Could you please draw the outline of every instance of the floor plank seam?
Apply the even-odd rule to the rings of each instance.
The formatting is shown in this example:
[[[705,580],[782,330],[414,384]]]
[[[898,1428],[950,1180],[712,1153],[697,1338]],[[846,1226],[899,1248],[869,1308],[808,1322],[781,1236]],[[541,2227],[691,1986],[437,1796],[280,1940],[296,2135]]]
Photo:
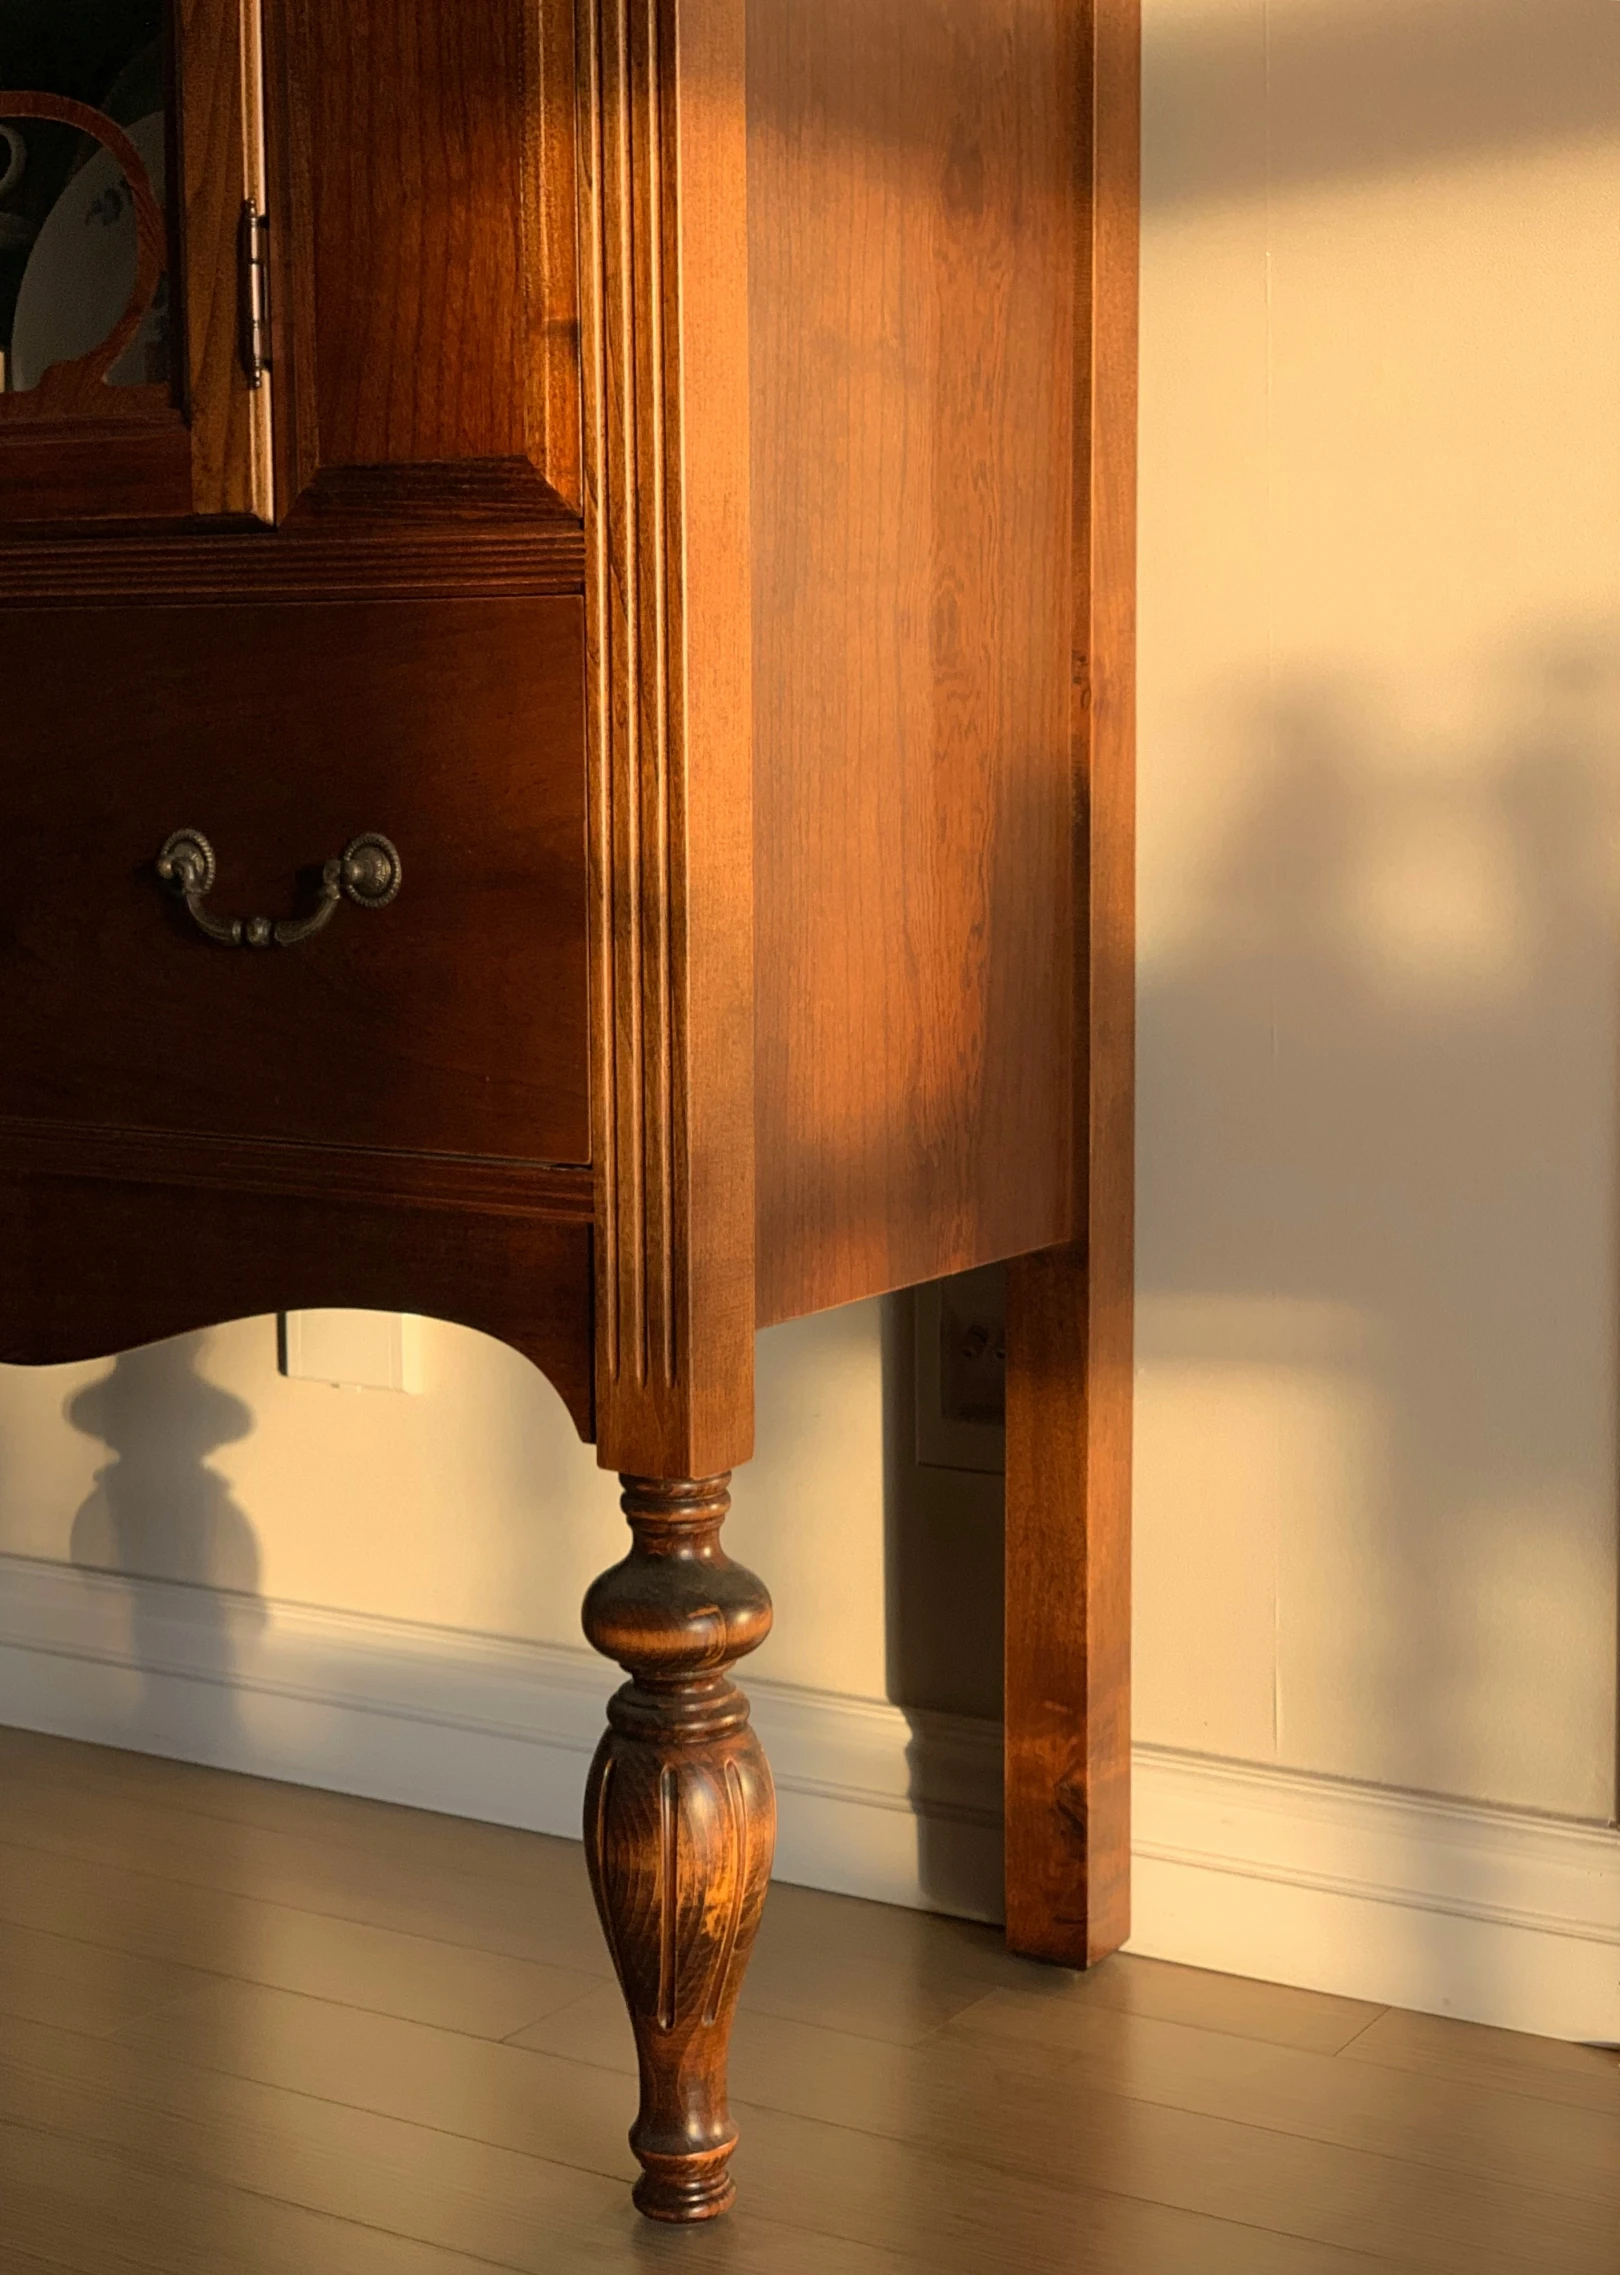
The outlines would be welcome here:
[[[282,2205],[306,2215],[342,2226],[456,2252],[458,2256],[526,2275],[514,2262],[492,2261],[463,2245],[434,2245],[433,2239],[414,2231],[335,2212],[303,2198],[239,2181],[216,2178],[177,2157],[163,2157],[126,2148],[79,2127],[21,2120],[0,2114],[0,2130],[21,2138],[37,2137],[68,2142],[97,2156],[137,2171],[173,2175],[201,2190]],[[550,2171],[602,2181],[617,2190],[625,2177],[619,2169],[608,2172],[503,2147],[501,2153]],[[393,2120],[425,2132],[442,2131],[411,2120]],[[323,2098],[295,2094],[295,2088],[273,2088],[304,2100]],[[450,2134],[448,2138],[471,2140],[473,2136]]]
[[[117,1871],[163,1886],[183,1888],[202,1896],[226,1899],[294,1913],[300,1916],[402,1936],[451,1950],[474,1952],[486,1957],[537,1965],[556,1965],[564,1962],[507,1950],[493,1944],[433,1935],[420,1928],[405,1928],[354,1912],[289,1902],[284,1898],[253,1895],[236,1888],[222,1888],[212,1882],[192,1880],[171,1872],[157,1873],[144,1866],[119,1864]],[[97,1861],[69,1849],[42,1846],[0,1837],[0,1855],[9,1850],[19,1855],[49,1856],[63,1863],[94,1871]],[[604,1954],[599,1978],[605,1982],[613,1979]],[[575,1960],[565,1962],[581,1972],[592,1971]],[[97,1945],[92,1948],[119,1948]]]
[[[936,2147],[912,2136],[821,2118],[735,2095],[732,2106],[740,2119],[749,2113],[812,2128],[825,2135],[851,2134],[896,2148],[924,2162],[968,2165],[995,2180],[1031,2181],[1032,2175],[1011,2170],[959,2147]],[[611,2181],[622,2178],[618,2164],[589,2162],[575,2157],[541,2157],[474,2133],[419,2117],[405,2118],[363,2102],[348,2101],[279,2081],[267,2090],[323,2106],[348,2109],[425,2133],[525,2158],[529,2163]],[[1046,2172],[1038,2182],[1078,2205],[1102,2197],[1130,2205],[1146,2205],[1183,2216],[1207,2220],[1237,2232],[1285,2236],[1304,2245],[1320,2245],[1322,2239],[1302,2228],[1261,2224],[1201,2208],[1194,2208],[1150,2191],[1111,2187],[1104,2181],[1069,2182],[1061,2172]],[[628,2109],[634,2081],[627,2073],[571,2055],[547,2053],[539,2058],[549,2062],[563,2062],[624,2080]],[[221,2075],[262,2086],[265,2082],[219,2066],[170,2055],[176,2065],[203,2076]],[[1281,2139],[1300,2138],[1240,2119],[1226,2120],[1248,2131]],[[1345,2149],[1341,2143],[1320,2143],[1352,2157],[1378,2156],[1380,2152]],[[813,2230],[857,2243],[864,2239],[841,2229]],[[1388,2264],[1382,2254],[1362,2254],[1372,2264]],[[34,2127],[40,2131],[57,2132],[57,2127]],[[9,2066],[0,2052],[0,2069]],[[1415,2164],[1415,2171],[1434,2168]]]
[[[589,1999],[598,1996],[607,1983],[599,1982],[570,1999],[521,2025],[498,2040],[482,2040],[483,2043],[494,2043],[521,2052],[537,2051],[516,2044],[526,2033],[537,2028],[543,2023],[555,2021]]]
[[[662,2265],[673,2239],[641,2232],[623,2197],[636,2075],[605,1952],[559,1841],[493,1852],[476,1826],[438,1820],[293,1788],[243,1791],[176,1763],[120,1792],[117,1763],[61,1746],[61,1766],[1,1739],[0,1934],[0,2129],[15,2216],[0,2193],[4,2275],[319,2275],[555,2275]],[[780,1890],[738,2047],[744,2206],[692,2263],[751,2275],[1127,2275],[1608,2275],[1620,2184],[1620,2094],[1595,2055],[1374,2003],[1276,1988],[1127,1955],[1071,1983],[1006,1957],[998,1939],[804,1890]]]
[[[1331,2050],[1331,2058],[1337,2059],[1341,2058],[1384,2019],[1391,2009],[1385,2007],[1366,2022],[1338,2047]]]

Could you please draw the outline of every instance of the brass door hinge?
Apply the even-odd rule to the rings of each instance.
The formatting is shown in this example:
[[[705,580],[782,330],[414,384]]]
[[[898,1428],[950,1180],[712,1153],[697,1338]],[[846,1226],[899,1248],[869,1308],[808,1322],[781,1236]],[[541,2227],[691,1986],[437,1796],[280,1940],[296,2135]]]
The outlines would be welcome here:
[[[271,363],[269,266],[268,261],[269,219],[250,200],[243,202],[238,237],[239,351],[247,386],[258,390]]]

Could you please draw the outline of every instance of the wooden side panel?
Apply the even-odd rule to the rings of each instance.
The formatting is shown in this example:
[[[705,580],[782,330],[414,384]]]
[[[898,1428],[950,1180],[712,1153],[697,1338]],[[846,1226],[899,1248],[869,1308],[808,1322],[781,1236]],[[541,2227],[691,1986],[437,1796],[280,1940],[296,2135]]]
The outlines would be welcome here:
[[[1006,1846],[1008,1936],[1015,1950],[1082,1967],[1116,1949],[1130,1933],[1130,1524],[1133,1304],[1135,544],[1140,42],[1139,0],[1099,0],[1083,19],[1087,131],[1082,146],[1076,512],[1076,699],[1073,737],[1083,786],[1085,927],[1079,973],[1082,1243],[1015,1264],[1008,1280]]]
[[[579,383],[575,280],[572,0],[416,0],[407,8],[395,0],[267,0],[274,118],[283,178],[278,199],[278,351],[293,383],[281,474],[288,504],[314,483],[344,504],[391,502],[408,510],[577,510],[579,502]]]
[[[1072,561],[1074,0],[750,0],[749,35],[758,999],[759,1288],[762,1324],[1068,1238],[1072,1216],[1074,792],[1069,750]]]
[[[753,1237],[751,811],[746,240],[743,0],[584,0],[579,39],[587,567],[587,714],[593,827],[593,1157],[598,1173],[598,1448],[603,1465],[646,1476],[713,1476],[746,1458],[752,1443]]]

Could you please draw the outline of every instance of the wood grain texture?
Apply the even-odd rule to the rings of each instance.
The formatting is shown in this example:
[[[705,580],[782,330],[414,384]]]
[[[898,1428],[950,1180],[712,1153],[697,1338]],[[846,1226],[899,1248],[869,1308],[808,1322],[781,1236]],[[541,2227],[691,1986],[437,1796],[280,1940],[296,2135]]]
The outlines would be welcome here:
[[[281,600],[512,598],[582,593],[585,543],[577,524],[498,512],[426,518],[380,510],[374,496],[355,502],[352,511],[299,514],[275,533],[215,532],[93,538],[60,535],[9,539],[0,551],[0,606],[107,602],[129,607]]]
[[[1344,2048],[1345,2059],[1411,2072],[1421,2077],[1495,2093],[1602,2112],[1620,2120],[1620,2055],[1613,2046],[1571,2043],[1389,2008]]]
[[[622,2123],[636,2052],[611,1983],[559,2007],[549,1983],[534,1988],[548,2014],[503,2045],[488,2034],[530,1973],[503,1956],[511,1935],[544,1952],[593,1924],[579,1845],[17,1733],[0,1733],[0,1918],[28,1929],[0,1973],[0,2120],[24,2145],[4,2174],[5,2264],[63,2260],[81,2275],[109,2275],[106,2235],[141,2275],[298,2275],[357,2267],[372,2275],[491,2265],[547,2275],[644,2269],[660,2245],[622,2211]],[[786,1886],[775,1894],[732,2038],[732,2085],[744,2130],[744,2198],[713,2245],[739,2275],[1338,2275],[1607,2275],[1613,2265],[1620,2085],[1612,2056],[1127,1958],[1075,1980],[1009,1957],[989,1929]],[[142,2014],[153,1962],[208,1969],[209,1987]],[[1567,2084],[1593,2098],[1567,2110],[1549,2105]],[[931,2019],[899,2002],[926,1987]],[[368,1905],[390,1924],[355,1926]]]
[[[938,2049],[961,2068],[987,2056],[1063,2090],[1117,2094],[1218,2122],[1229,2121],[1234,2093],[1241,2093],[1245,2122],[1282,2137],[1301,2135],[1380,2160],[1410,2158],[1441,2178],[1447,2168],[1488,2180],[1530,2172],[1567,2202],[1605,2203],[1620,2214],[1620,2107],[1578,2110],[1527,2097],[1482,2092],[1475,2086],[1256,2040],[1234,2045],[1213,2032],[1076,2001],[1059,2028],[1037,2037],[1017,2033],[1038,2003],[1005,1993],[980,2003],[942,2033]]]
[[[1134,1259],[1134,727],[1136,387],[1140,45],[1139,0],[1100,0],[1081,18],[1085,132],[1080,141],[1075,455],[1075,684],[1073,735],[1080,794],[1079,866],[1083,922],[1077,973],[1078,1174],[1082,1217],[1076,1246],[1013,1264],[1008,1289],[1006,1691],[1006,1875],[1009,1939],[1015,1949],[1071,1965],[1091,1965],[1129,1935],[1130,1522]]]
[[[413,1205],[408,1199],[256,1192],[217,1184],[188,1189],[168,1178],[148,1185],[133,1168],[122,1177],[90,1176],[36,1159],[28,1168],[0,1167],[0,1363],[39,1365],[102,1357],[234,1319],[282,1311],[336,1307],[424,1313],[489,1333],[526,1355],[557,1389],[583,1438],[592,1436],[590,1233],[586,1227],[493,1211]]]
[[[734,2038],[733,2077],[738,2098],[802,2120],[898,2139],[1001,2180],[1013,2205],[1023,2183],[1034,2188],[1163,2190],[1190,2211],[1221,2201],[1258,2232],[1265,2221],[1268,2165],[1279,2201],[1269,2216],[1349,2245],[1359,2224],[1363,2249],[1400,2251],[1402,2193],[1434,2189],[1435,2212],[1414,2214],[1424,2247],[1439,2233],[1438,2263],[1460,2215],[1464,2248],[1489,2233],[1468,2202],[1469,2175],[1492,2189],[1500,2218],[1516,2185],[1544,2191],[1542,2207],[1589,2250],[1601,2232],[1602,2206],[1620,2198],[1613,2167],[1617,2121],[1586,2114],[1567,2124],[1548,2106],[1515,2110],[1509,2097],[1431,2089],[1331,2059],[1129,2017],[1078,2001],[1074,2053],[981,2028],[984,2001],[919,2049],[888,2048],[744,2012]],[[522,2043],[584,2061],[624,2060],[623,2033],[610,2031],[609,1994],[597,1992],[522,2035]],[[1059,2268],[1066,2236],[1054,2216],[1034,2247]],[[1358,2162],[1366,2181],[1359,2223],[1353,2197]],[[1103,2254],[1089,2264],[1110,2275],[1120,2262]]]
[[[148,1983],[194,1969],[205,1970],[204,1981],[226,1975],[296,1996],[321,1998],[500,2043],[556,2009],[603,1987],[600,1974],[518,1959],[196,1887],[116,1864],[87,1874],[69,1859],[10,1849],[0,1871],[0,2013],[80,2028],[115,2027],[131,2018]],[[52,1946],[59,1940],[81,1953],[72,1971]],[[62,1996],[63,1984],[81,2008],[78,2018]]]
[[[0,2185],[5,2192],[8,2273],[54,2275],[131,2275],[210,2275],[227,2266],[237,2275],[291,2275],[318,2266],[324,2275],[481,2275],[488,2262],[377,2231],[373,2226],[309,2212],[296,2203],[266,2199],[250,2185],[226,2186],[178,2173],[162,2159],[151,2133],[127,2155],[104,2147],[91,2138],[68,2139],[49,2127],[36,2130],[8,2122],[0,2132]],[[118,2238],[118,2261],[105,2256],[108,2237]],[[29,2244],[50,2257],[33,2257]]]
[[[1099,2007],[1145,2022],[1172,2022],[1224,2037],[1248,2038],[1316,2053],[1342,2054],[1388,2011],[1373,2003],[1133,1956],[1119,1964],[1095,1968],[1081,1979],[1050,1972],[993,1990],[973,2008],[973,2029],[1034,2039],[1060,2049],[1074,2044],[1075,2019]]]
[[[7,847],[8,887],[0,924],[0,1111],[44,1120],[562,1163],[589,1161],[582,629],[577,601],[9,611],[1,622],[12,766],[0,782],[0,835]],[[400,847],[405,879],[397,902],[375,913],[342,906],[327,930],[300,947],[256,953],[213,946],[158,883],[153,864],[171,830],[203,829],[220,858],[213,903],[225,916],[287,915],[312,902],[310,875],[364,830],[382,831]]]
[[[554,1222],[589,1226],[595,1214],[590,1170],[467,1156],[414,1154],[388,1150],[242,1138],[196,1137],[119,1128],[108,1123],[42,1122],[0,1117],[0,1165],[23,1174],[34,1169],[192,1190],[206,1188],[300,1199],[370,1200],[417,1208],[545,1218]]]
[[[604,1465],[640,1475],[715,1475],[747,1457],[752,1445],[753,1232],[751,795],[747,554],[747,329],[743,0],[586,0],[580,11],[581,225],[585,396],[587,707],[592,829],[593,1133],[598,1180],[599,1452]]]
[[[709,2220],[729,2209],[736,2192],[728,2168],[737,2137],[727,2101],[726,2062],[734,2012],[765,1900],[774,1843],[774,1793],[762,1748],[748,1724],[748,1701],[729,1679],[731,1666],[763,1641],[771,1625],[771,1601],[758,1579],[726,1558],[718,1537],[729,1506],[728,1479],[655,1481],[626,1478],[623,1504],[635,1541],[630,1554],[592,1587],[583,1612],[587,1637],[632,1676],[609,1705],[609,1728],[593,1764],[585,1805],[585,1838],[593,1889],[636,2039],[642,2102],[630,2142],[643,2167],[635,2202],[649,2217],[677,2224]]]
[[[504,466],[531,514],[577,510],[579,501],[578,354],[570,196],[574,168],[570,0],[431,0],[404,10],[393,0],[360,0],[338,9],[310,0],[265,0],[274,85],[273,116],[284,178],[277,193],[277,350],[287,431],[278,441],[283,511],[307,488],[348,470]]]
[[[156,1959],[102,1949],[89,1953],[77,1951],[71,1941],[51,1931],[8,1923],[0,1937],[0,2015],[42,2021],[93,2036],[107,2035],[179,1999],[212,1987],[210,1973],[180,1958]]]
[[[272,366],[256,388],[249,385],[241,357],[238,231],[244,204],[264,214],[268,198],[263,89],[263,39],[259,0],[180,0],[176,12],[176,67],[185,201],[183,318],[192,447],[192,510],[199,516],[245,516],[267,524],[274,514],[272,432],[275,373]]]
[[[16,1767],[17,1736],[7,1733],[3,1789],[6,1840],[0,1843],[0,1917],[39,1926],[35,1855],[56,1859],[48,1889],[70,1868],[86,1889],[100,1888],[102,1871],[141,1876],[155,1905],[171,1882],[202,1896],[220,1896],[543,1965],[576,1968],[606,1982],[612,1977],[579,1842],[538,1841],[497,1828],[327,1795],[325,1803],[297,1788],[240,1781],[235,1805],[155,1787],[150,1759],[105,1748],[99,1777],[41,1778]]]
[[[1068,0],[752,0],[749,24],[757,902],[758,1317],[768,1322],[1067,1238],[1072,1210],[1072,776],[1069,757],[1073,279],[1070,251],[1075,98]]]
[[[143,425],[114,421],[100,425],[82,420],[50,427],[7,427],[0,450],[0,522],[5,525],[8,552],[12,530],[98,529],[118,522],[153,523],[191,512],[191,439],[183,418],[169,405],[157,423]]]
[[[1129,1388],[1101,1379],[1090,1329],[1088,1277],[1081,1254],[1071,1248],[1022,1260],[1009,1271],[1007,1318],[1005,1729],[1006,1758],[1005,1875],[1008,1938],[1013,1949],[1068,1965],[1088,1966],[1118,1947],[1129,1934],[1130,1780],[1128,1437],[1122,1447],[1108,1432],[1109,1409],[1129,1415]]]
[[[524,184],[526,237],[539,254],[525,269],[528,318],[527,409],[528,448],[557,499],[575,516],[583,513],[579,247],[578,36],[576,0],[539,0],[525,13],[532,107],[538,110],[538,134],[531,122]]]

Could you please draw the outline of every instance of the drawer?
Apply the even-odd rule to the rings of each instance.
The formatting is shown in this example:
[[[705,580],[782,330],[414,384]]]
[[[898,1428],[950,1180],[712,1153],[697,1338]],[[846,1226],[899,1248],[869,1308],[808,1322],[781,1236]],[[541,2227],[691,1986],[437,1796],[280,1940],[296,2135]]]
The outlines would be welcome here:
[[[9,610],[0,616],[0,1112],[46,1120],[556,1162],[589,1159],[582,604],[566,599]],[[298,919],[322,908],[322,867],[367,832],[386,836],[400,855],[400,892],[386,907],[339,900],[326,925],[296,945],[219,946],[159,881],[155,860],[172,832],[201,831],[217,857],[209,915]]]

